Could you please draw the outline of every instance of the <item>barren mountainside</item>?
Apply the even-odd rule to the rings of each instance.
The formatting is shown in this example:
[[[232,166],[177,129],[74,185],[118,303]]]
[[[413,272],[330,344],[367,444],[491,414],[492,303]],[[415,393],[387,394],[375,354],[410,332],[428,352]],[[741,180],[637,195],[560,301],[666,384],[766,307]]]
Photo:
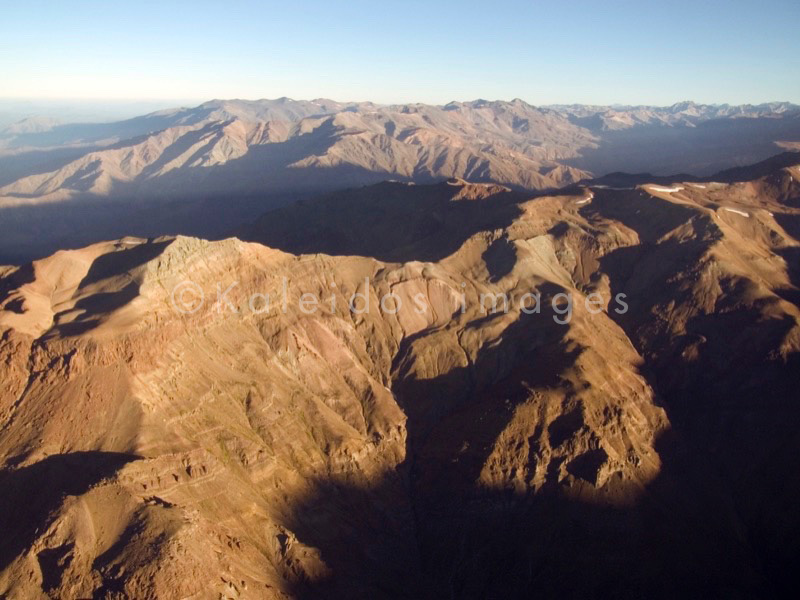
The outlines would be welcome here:
[[[4,194],[60,194],[65,190],[111,190],[122,180],[144,186],[149,173],[181,184],[185,165],[233,165],[276,143],[295,150],[291,169],[334,169],[345,163],[376,173],[461,177],[433,185],[387,182],[269,211],[233,238],[212,242],[185,236],[119,238],[0,270],[0,531],[0,597],[16,598],[375,598],[680,597],[770,597],[792,578],[799,555],[797,377],[800,366],[800,161],[784,157],[715,179],[577,187],[536,196],[519,188],[576,182],[584,173],[550,166],[598,139],[582,124],[584,109],[536,109],[516,101],[499,107],[478,103],[440,107],[294,106],[263,123],[241,116],[252,107],[235,103],[223,123],[183,121],[128,146],[117,143],[51,172],[10,183]],[[653,116],[627,110],[630,119],[680,119],[695,127],[703,108],[689,106]],[[205,302],[177,311],[175,287]],[[304,293],[320,299],[313,312],[305,311]],[[459,141],[490,134],[504,143]],[[467,183],[470,174],[499,183]]]
[[[800,108],[786,103],[737,106],[682,103],[670,107],[532,106],[521,100],[454,102],[441,106],[421,104],[387,105],[282,99],[272,100],[214,100],[195,107],[166,110],[118,122],[62,124],[35,116],[0,131],[0,262],[23,262],[64,249],[131,234],[148,237],[170,233],[216,238],[273,208],[319,194],[391,180],[431,184],[451,177],[502,184],[519,191],[554,190],[615,171],[706,176],[726,168],[754,163],[800,141]],[[58,205],[58,218],[53,217],[52,205]]]
[[[355,182],[376,182],[390,175],[411,180],[457,176],[498,181],[530,189],[558,187],[586,174],[561,165],[555,161],[576,156],[576,149],[594,144],[593,136],[557,112],[533,107],[521,102],[436,106],[414,105],[380,107],[371,104],[343,105],[329,101],[312,102],[281,100],[256,102],[218,101],[187,109],[157,113],[123,123],[94,126],[69,125],[61,138],[55,136],[60,128],[30,135],[9,136],[7,153],[21,160],[31,144],[92,145],[84,155],[55,170],[46,170],[9,182],[0,189],[3,204],[58,201],[90,194],[101,196],[140,196],[157,189],[159,195],[198,193],[198,179],[218,191],[239,192],[248,190],[280,191],[301,186],[327,187]],[[247,155],[245,162],[222,169],[195,169],[199,167],[220,167]],[[226,179],[243,175],[234,182]]]

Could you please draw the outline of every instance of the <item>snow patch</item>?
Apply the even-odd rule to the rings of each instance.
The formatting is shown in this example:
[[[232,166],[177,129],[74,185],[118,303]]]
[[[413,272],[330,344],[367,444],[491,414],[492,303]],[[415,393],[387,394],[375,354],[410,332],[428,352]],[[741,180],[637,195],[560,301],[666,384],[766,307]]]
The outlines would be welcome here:
[[[575,202],[576,205],[583,205],[590,202],[591,200],[591,198],[585,198],[587,199],[580,200]]]
[[[503,341],[503,337],[499,336],[497,339],[493,340],[487,344],[487,348],[491,349],[496,347],[500,345]]]
[[[654,185],[650,185],[645,187],[647,187],[653,191],[660,192],[668,193],[672,193],[680,191],[684,189],[682,186],[677,186],[669,187]]]
[[[738,214],[745,217],[750,217],[750,214],[747,212],[732,208],[727,207],[723,207],[723,211],[724,210]]]

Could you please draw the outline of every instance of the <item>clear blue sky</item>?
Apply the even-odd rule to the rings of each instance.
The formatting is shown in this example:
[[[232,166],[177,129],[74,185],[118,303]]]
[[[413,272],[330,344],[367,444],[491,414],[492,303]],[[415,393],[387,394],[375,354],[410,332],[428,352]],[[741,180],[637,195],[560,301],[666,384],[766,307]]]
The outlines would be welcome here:
[[[482,1],[281,1],[207,0],[161,1],[12,0],[0,4],[0,98],[185,99],[280,97],[442,103],[452,100],[522,98],[533,103],[627,103],[668,104],[681,100],[739,103],[786,100],[800,103],[800,0],[730,0]]]

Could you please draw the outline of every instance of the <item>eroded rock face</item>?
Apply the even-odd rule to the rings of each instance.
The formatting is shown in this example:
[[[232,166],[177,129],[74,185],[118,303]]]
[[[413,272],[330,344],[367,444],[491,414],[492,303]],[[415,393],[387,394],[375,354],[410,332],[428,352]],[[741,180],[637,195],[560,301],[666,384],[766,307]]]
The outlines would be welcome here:
[[[67,252],[0,273],[0,416],[1,504],[0,593],[12,598],[147,598],[528,597],[533,594],[672,596],[680,593],[760,590],[777,582],[775,565],[791,564],[797,515],[792,506],[797,443],[792,431],[800,339],[797,268],[799,174],[794,166],[752,182],[581,190],[572,195],[528,199],[507,190],[454,181],[442,188],[380,186],[332,206],[303,205],[277,214],[288,226],[305,221],[315,237],[280,234],[280,222],[250,228],[251,240],[267,231],[271,245],[306,253],[299,255],[235,239],[213,243],[191,238],[125,239]],[[375,219],[361,238],[357,230],[365,205],[403,217],[402,200],[417,193],[424,201],[409,204],[408,222],[417,222],[429,201],[433,226],[417,232],[397,219]]]

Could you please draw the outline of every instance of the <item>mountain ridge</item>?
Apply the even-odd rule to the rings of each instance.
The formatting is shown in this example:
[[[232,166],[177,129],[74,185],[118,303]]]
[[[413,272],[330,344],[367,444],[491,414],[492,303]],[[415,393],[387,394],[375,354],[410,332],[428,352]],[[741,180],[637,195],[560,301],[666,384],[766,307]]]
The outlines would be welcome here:
[[[747,108],[685,104],[665,108],[535,107],[519,99],[509,102],[480,100],[436,106],[422,104],[392,105],[280,99],[255,101],[213,100],[195,107],[162,111],[116,123],[59,125],[48,130],[3,138],[0,142],[0,231],[0,256],[28,257],[31,251],[46,254],[53,250],[131,233],[148,236],[179,232],[214,238],[268,210],[302,198],[375,183],[389,179],[428,183],[454,177],[535,192],[560,189],[616,171],[648,172],[660,177],[683,172],[699,177],[762,160],[800,141],[800,112],[795,106],[776,103]],[[132,230],[121,230],[116,223],[132,222]]]
[[[171,237],[103,242],[0,271],[0,368],[6,385],[0,393],[0,526],[11,534],[0,539],[0,593],[11,597],[226,596],[235,598],[426,597],[529,597],[532,588],[546,596],[647,595],[668,598],[685,593],[748,590],[770,594],[790,581],[797,558],[797,509],[796,369],[800,366],[800,274],[796,269],[800,239],[800,165],[778,165],[758,179],[734,182],[643,184],[623,190],[595,186],[533,197],[501,186],[450,180],[433,186],[387,183],[267,213],[252,233],[268,243]],[[175,292],[191,281],[207,300],[197,310],[177,311]],[[571,318],[559,325],[558,293],[572,295]],[[357,313],[348,304],[360,292],[373,309]],[[321,298],[316,312],[300,308],[305,293]],[[382,299],[391,292],[407,309],[395,311]],[[227,300],[217,307],[219,289],[237,281]],[[529,310],[531,292],[541,293],[541,313]],[[482,310],[485,294],[495,298],[495,309]],[[585,300],[600,296],[597,314]],[[367,205],[372,221],[359,222]]]

